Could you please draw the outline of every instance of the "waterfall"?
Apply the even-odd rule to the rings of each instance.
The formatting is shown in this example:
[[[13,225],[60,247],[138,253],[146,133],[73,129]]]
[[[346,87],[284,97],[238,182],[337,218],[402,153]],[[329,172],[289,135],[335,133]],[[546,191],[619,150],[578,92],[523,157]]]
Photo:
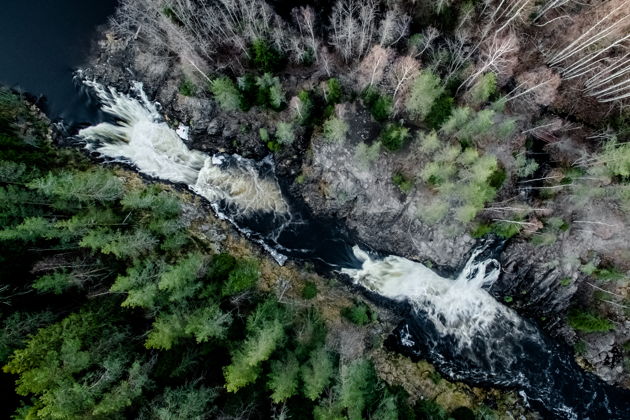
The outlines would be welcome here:
[[[217,155],[211,156],[195,150],[190,150],[182,140],[188,136],[188,129],[182,125],[175,131],[164,121],[155,104],[149,101],[140,83],[132,83],[132,95],[119,93],[113,88],[107,88],[95,82],[84,81],[97,95],[102,104],[102,110],[118,119],[116,123],[105,122],[80,130],[78,136],[86,141],[86,148],[114,160],[132,164],[143,174],[177,183],[185,184],[198,194],[215,203],[223,201],[232,206],[239,215],[250,215],[256,212],[268,212],[277,215],[288,212],[288,206],[273,175],[261,176],[259,169],[262,164],[237,156]]]
[[[477,260],[483,249],[479,249],[475,251],[458,277],[454,280],[442,277],[427,267],[420,263],[396,256],[388,256],[379,260],[373,260],[367,253],[354,246],[354,252],[357,258],[362,261],[362,267],[358,269],[342,269],[342,272],[350,276],[354,282],[379,295],[398,301],[407,301],[417,310],[423,310],[441,335],[456,337],[456,344],[461,347],[470,346],[473,339],[486,335],[492,328],[492,324],[499,319],[513,327],[520,323],[520,319],[515,312],[497,302],[486,290],[498,279],[500,271],[499,263],[495,259]]]
[[[630,418],[630,409],[627,402],[628,393],[605,384],[593,375],[579,368],[566,348],[544,336],[535,324],[518,316],[516,312],[496,300],[488,291],[500,275],[500,265],[495,259],[485,257],[483,246],[474,251],[459,275],[453,279],[442,277],[420,263],[396,256],[373,258],[355,246],[354,253],[362,263],[360,268],[342,269],[354,282],[370,291],[395,301],[408,303],[413,313],[395,330],[393,347],[411,357],[427,359],[450,378],[485,385],[500,386],[518,389],[520,394],[539,408],[552,413],[554,417],[571,419]]]

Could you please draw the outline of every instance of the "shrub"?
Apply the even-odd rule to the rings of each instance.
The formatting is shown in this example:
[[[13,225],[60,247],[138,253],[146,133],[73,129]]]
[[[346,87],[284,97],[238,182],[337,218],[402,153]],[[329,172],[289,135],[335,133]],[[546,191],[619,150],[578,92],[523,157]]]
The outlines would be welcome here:
[[[422,154],[430,154],[434,152],[439,148],[441,144],[440,139],[435,131],[429,132],[421,132],[418,134],[419,150]]]
[[[410,192],[412,190],[413,186],[413,181],[404,176],[405,175],[397,171],[392,177],[392,181],[394,185],[395,185],[399,188],[401,192],[406,194]]]
[[[183,79],[180,83],[178,88],[179,92],[181,95],[190,97],[195,95],[197,91],[197,87],[196,86],[191,80],[187,79]]]
[[[315,298],[318,292],[318,290],[316,284],[312,282],[308,281],[307,281],[302,291],[302,297],[305,299],[310,299],[308,300]]]
[[[267,143],[270,139],[269,133],[267,129],[265,128],[260,128],[259,131],[259,136],[262,142]]]
[[[210,84],[209,88],[215,99],[223,110],[230,111],[236,110],[242,107],[243,103],[243,99],[241,93],[231,79],[225,76],[213,80]]]
[[[357,162],[362,166],[366,168],[372,163],[378,159],[380,152],[381,143],[378,141],[369,146],[362,142],[356,146],[355,151],[354,157]]]
[[[430,224],[434,224],[439,222],[445,217],[448,212],[449,208],[448,202],[437,199],[431,203],[422,207],[418,211],[418,217],[426,223]]]
[[[341,315],[347,319],[351,322],[357,325],[365,325],[375,320],[376,316],[369,308],[365,303],[361,302],[357,302],[352,306],[341,309]]]
[[[388,119],[392,110],[392,103],[389,96],[382,96],[375,87],[370,86],[364,90],[363,96],[364,102],[368,108],[373,117],[378,121],[384,121]]]
[[[253,42],[250,49],[250,54],[253,66],[257,69],[265,73],[272,73],[281,70],[283,66],[283,55],[266,40],[259,39]]]
[[[256,77],[255,81],[255,85],[257,89],[256,96],[256,103],[261,106],[269,107],[275,110],[279,110],[283,107],[285,100],[284,93],[282,89],[282,86],[278,77],[274,77],[269,73],[265,73],[261,76]]]
[[[598,316],[589,312],[577,309],[573,309],[568,313],[567,320],[569,325],[576,330],[587,333],[600,332],[606,332],[613,329],[613,323],[609,320]]]
[[[326,83],[326,88],[327,92],[325,94],[325,99],[328,104],[336,104],[340,102],[343,96],[343,90],[341,84],[338,79],[334,78],[330,78]]]
[[[293,125],[292,123],[283,122],[279,122],[277,126],[275,135],[277,142],[281,145],[289,145],[293,143],[295,139],[295,135]]]
[[[259,269],[258,262],[254,260],[241,260],[236,262],[234,269],[229,273],[228,278],[222,289],[222,295],[227,296],[234,295],[255,287],[260,274]]]
[[[309,91],[303,90],[298,93],[298,102],[297,106],[299,107],[300,121],[301,125],[309,125],[312,119],[312,113],[314,105],[314,102]]]
[[[495,92],[496,90],[496,75],[491,72],[485,74],[477,80],[467,94],[468,100],[472,106],[478,107],[486,103]]]
[[[448,119],[451,114],[454,102],[454,99],[449,96],[443,95],[436,99],[436,100],[432,106],[430,111],[425,118],[425,122],[429,128],[433,129],[437,129]]]
[[[528,177],[534,174],[540,165],[533,159],[528,159],[524,154],[520,154],[515,158],[516,172],[517,176],[524,178]]]
[[[409,129],[400,125],[396,124],[387,124],[380,136],[380,142],[388,149],[392,151],[396,151],[402,148],[405,141],[409,136]]]
[[[324,122],[323,129],[324,138],[330,142],[342,143],[345,141],[347,133],[349,129],[349,125],[342,118],[332,117]]]

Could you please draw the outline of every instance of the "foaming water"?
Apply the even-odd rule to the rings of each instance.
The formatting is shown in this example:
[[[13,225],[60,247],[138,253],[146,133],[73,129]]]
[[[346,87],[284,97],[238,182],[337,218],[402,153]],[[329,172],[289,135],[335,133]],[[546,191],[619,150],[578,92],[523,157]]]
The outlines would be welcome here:
[[[393,348],[414,358],[426,358],[452,379],[480,384],[516,388],[526,400],[556,418],[581,419],[630,419],[630,393],[608,385],[578,367],[568,349],[545,337],[533,323],[519,317],[516,312],[498,302],[488,291],[500,275],[500,264],[495,260],[483,255],[484,248],[474,251],[461,273],[453,280],[440,276],[422,264],[395,256],[375,259],[355,246],[354,253],[362,262],[361,268],[341,270],[357,284],[390,300],[408,303],[412,309],[410,316],[398,327],[388,344]]]
[[[172,129],[163,119],[155,103],[150,102],[139,83],[133,83],[131,94],[118,93],[114,88],[107,88],[95,82],[83,82],[96,93],[102,105],[102,110],[117,119],[115,123],[105,122],[80,130],[78,136],[86,141],[86,148],[117,161],[131,163],[142,173],[154,177],[188,185],[193,191],[214,203],[221,201],[227,202],[238,215],[247,215],[256,212],[267,212],[279,215],[289,211],[273,173],[261,176],[259,169],[262,164],[237,156],[218,155],[210,156],[199,151],[189,149],[181,138],[187,136],[187,129],[181,125],[177,130]]]

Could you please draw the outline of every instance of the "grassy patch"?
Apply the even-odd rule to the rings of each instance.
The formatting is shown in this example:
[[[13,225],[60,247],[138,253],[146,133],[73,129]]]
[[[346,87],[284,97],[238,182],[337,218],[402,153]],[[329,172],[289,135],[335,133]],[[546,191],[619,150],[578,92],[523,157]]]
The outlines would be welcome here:
[[[178,89],[179,93],[184,96],[191,97],[191,96],[195,96],[197,92],[197,88],[195,84],[191,81],[188,79],[183,79],[180,83]]]
[[[302,291],[302,297],[305,299],[309,299],[309,300],[314,298],[317,296],[318,290],[316,284],[312,282],[308,281],[307,281]]]

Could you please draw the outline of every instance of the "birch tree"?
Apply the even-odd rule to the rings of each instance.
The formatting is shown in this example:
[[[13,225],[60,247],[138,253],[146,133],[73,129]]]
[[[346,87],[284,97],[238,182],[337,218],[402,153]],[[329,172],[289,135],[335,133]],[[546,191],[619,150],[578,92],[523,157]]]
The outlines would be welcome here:
[[[390,77],[393,88],[392,100],[394,104],[394,108],[396,108],[400,97],[403,96],[408,89],[411,82],[418,74],[421,65],[414,59],[408,56],[404,56],[397,59],[392,66]]]
[[[370,48],[377,30],[376,14],[378,4],[376,0],[338,0],[333,9],[330,20],[332,31],[331,38],[331,42],[343,58],[347,62],[354,58],[360,58],[364,56]]]

